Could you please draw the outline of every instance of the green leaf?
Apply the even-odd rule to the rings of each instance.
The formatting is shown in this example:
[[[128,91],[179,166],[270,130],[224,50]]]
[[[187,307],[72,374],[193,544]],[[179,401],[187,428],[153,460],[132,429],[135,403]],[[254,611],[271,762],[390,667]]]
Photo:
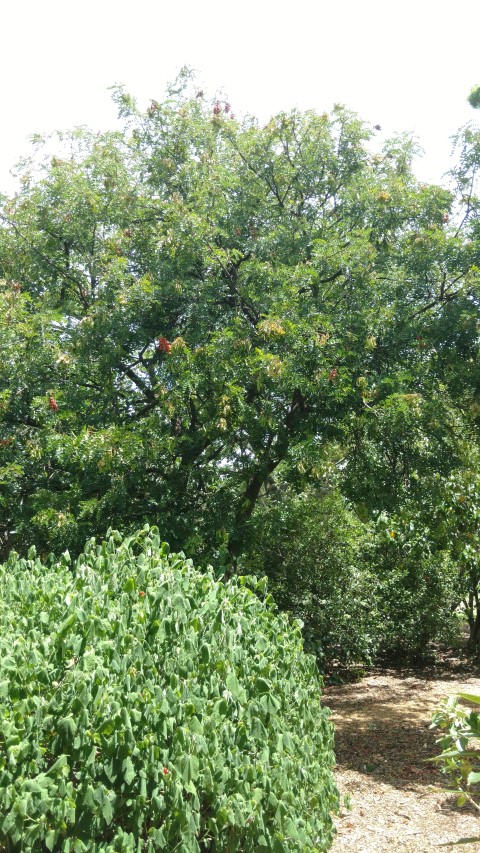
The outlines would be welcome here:
[[[188,722],[188,726],[191,732],[202,735],[204,730],[201,722],[196,716],[192,716]]]
[[[106,799],[105,789],[103,785],[99,785],[93,792],[93,798],[102,808],[104,804]]]
[[[136,775],[134,766],[132,761],[130,757],[127,757],[123,764],[123,774],[125,782],[129,785],[132,783]]]
[[[77,731],[77,727],[76,723],[72,717],[66,717],[59,720],[57,725],[60,733],[65,737],[69,739],[72,739]]]
[[[53,851],[54,849],[57,836],[57,830],[51,829],[46,832],[45,838],[45,844],[48,850]]]
[[[459,691],[458,696],[458,697],[472,703],[480,704],[480,695],[478,694],[471,694],[460,692]]]
[[[24,818],[27,814],[28,805],[29,799],[28,797],[19,797],[15,802],[15,810],[20,816]]]
[[[473,772],[470,772],[467,779],[467,783],[468,785],[472,785],[480,783],[480,772],[476,772],[472,771]]]
[[[181,774],[183,779],[186,784],[197,779],[199,774],[199,762],[197,756],[191,755],[186,757],[180,764]]]
[[[245,692],[239,683],[236,674],[231,672],[227,675],[226,682],[226,687],[232,694],[234,696],[244,702]]]
[[[63,775],[65,775],[63,771],[68,771],[68,757],[63,753],[53,764],[46,772],[48,775],[57,773],[61,770]]]
[[[76,620],[76,614],[72,613],[63,621],[58,630],[57,635],[59,639],[63,638],[68,632],[69,630],[74,624]]]
[[[200,653],[201,659],[204,664],[208,663],[210,659],[210,648],[209,644],[205,643],[201,645]]]
[[[112,822],[113,816],[113,812],[111,800],[107,796],[105,799],[101,808],[103,817],[108,826]]]

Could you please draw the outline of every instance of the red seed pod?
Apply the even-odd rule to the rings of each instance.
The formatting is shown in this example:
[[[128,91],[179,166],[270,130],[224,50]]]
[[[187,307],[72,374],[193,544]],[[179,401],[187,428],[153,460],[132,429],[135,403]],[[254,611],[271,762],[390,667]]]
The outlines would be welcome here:
[[[171,351],[171,345],[169,341],[164,337],[160,337],[157,344],[157,349],[161,352],[170,353]]]
[[[58,405],[54,397],[53,396],[49,396],[48,404],[51,411],[56,412],[58,411]]]
[[[224,106],[224,111],[227,115],[231,110],[231,106],[227,101]]]
[[[329,373],[329,379],[330,381],[334,381],[337,379],[338,375],[338,369],[336,368],[332,368]]]
[[[216,117],[217,116],[221,113],[221,106],[219,102],[217,102],[219,101],[215,102],[213,109],[213,113]]]
[[[444,223],[448,223],[449,219],[449,215],[448,213],[444,213],[442,218]]]

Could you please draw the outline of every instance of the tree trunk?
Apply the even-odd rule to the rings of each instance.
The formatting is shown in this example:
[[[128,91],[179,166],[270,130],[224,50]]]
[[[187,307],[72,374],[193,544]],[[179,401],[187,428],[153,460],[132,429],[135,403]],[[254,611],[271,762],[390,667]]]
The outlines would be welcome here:
[[[470,629],[470,635],[468,643],[468,647],[473,651],[477,650],[480,643],[480,611],[479,592],[476,578],[474,578],[473,587],[470,591],[469,596],[468,620]]]
[[[480,644],[480,612],[477,608],[475,619],[470,622],[470,635],[468,643],[468,647],[473,651],[477,650]]]

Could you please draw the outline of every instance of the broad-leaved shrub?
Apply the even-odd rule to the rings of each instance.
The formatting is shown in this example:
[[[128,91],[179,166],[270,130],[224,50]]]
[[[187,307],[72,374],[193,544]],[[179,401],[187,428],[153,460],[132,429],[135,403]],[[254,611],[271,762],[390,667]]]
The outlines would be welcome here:
[[[10,851],[194,851],[324,851],[330,847],[333,832],[331,816],[338,802],[332,775],[332,728],[320,703],[320,683],[313,658],[303,653],[300,628],[285,616],[277,614],[262,582],[238,577],[223,583],[208,573],[199,573],[183,555],[171,555],[155,529],[146,529],[125,541],[116,533],[99,545],[93,539],[73,564],[68,555],[42,563],[32,549],[27,560],[13,554],[0,569],[0,849]]]
[[[459,705],[460,699],[480,707],[480,694],[459,693],[445,699],[433,716],[431,728],[438,728],[443,731],[437,742],[442,750],[441,754],[432,759],[439,765],[441,770],[448,778],[453,787],[453,792],[457,794],[457,805],[462,806],[469,803],[478,809],[480,798],[480,715],[478,711]]]

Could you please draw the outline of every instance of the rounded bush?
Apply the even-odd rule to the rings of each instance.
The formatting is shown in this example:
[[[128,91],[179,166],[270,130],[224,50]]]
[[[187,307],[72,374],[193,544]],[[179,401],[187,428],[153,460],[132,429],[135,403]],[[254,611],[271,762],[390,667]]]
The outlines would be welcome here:
[[[116,533],[101,545],[92,540],[72,566],[68,555],[44,565],[32,551],[26,561],[13,554],[0,570],[0,847],[7,850],[98,851],[328,851],[333,832],[331,815],[339,802],[332,777],[332,728],[320,703],[320,683],[313,658],[303,653],[299,626],[275,612],[263,582],[239,577],[222,584],[209,573],[199,573],[183,555],[170,555],[155,529],[146,529],[125,541]]]

